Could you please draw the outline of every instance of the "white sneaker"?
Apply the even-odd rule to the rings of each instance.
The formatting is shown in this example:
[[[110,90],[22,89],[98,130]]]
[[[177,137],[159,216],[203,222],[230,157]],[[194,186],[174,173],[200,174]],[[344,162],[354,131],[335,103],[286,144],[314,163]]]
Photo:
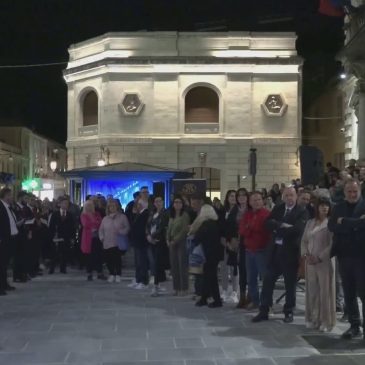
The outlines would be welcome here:
[[[128,288],[134,288],[138,285],[134,279],[130,284],[127,285]]]
[[[115,279],[115,276],[113,275],[109,275],[109,277],[107,281],[110,283],[113,283]]]
[[[228,297],[227,292],[226,290],[223,290],[221,296],[223,302],[226,302]]]
[[[158,297],[159,295],[158,287],[155,286],[152,290],[151,295],[151,297]]]
[[[120,275],[116,275],[115,277],[115,281],[116,283],[120,283],[121,281],[121,276]]]
[[[237,292],[233,291],[231,294],[230,299],[232,303],[237,304],[239,302],[239,298],[238,297]]]
[[[166,288],[159,285],[158,285],[157,289],[158,293],[164,293],[168,290]]]
[[[142,290],[147,288],[149,287],[143,284],[144,283],[140,283],[138,284],[134,287],[134,288],[138,290]]]

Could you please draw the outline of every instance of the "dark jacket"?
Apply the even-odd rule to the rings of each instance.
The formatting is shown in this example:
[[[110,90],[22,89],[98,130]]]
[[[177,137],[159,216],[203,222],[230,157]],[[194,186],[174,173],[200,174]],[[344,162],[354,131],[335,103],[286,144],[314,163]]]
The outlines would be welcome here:
[[[215,263],[221,260],[223,255],[223,247],[220,242],[219,225],[218,221],[213,220],[209,219],[211,220],[204,221],[198,229],[194,236],[195,242],[202,244],[203,249],[207,262]]]
[[[162,210],[159,215],[155,218],[153,217],[155,213],[156,212],[151,212],[148,219],[146,230],[147,228],[147,233],[151,235],[153,239],[157,241],[156,244],[158,245],[162,244],[166,244],[166,232],[169,220],[169,215],[167,211],[166,210]],[[151,227],[154,225],[156,228],[155,233],[151,234]]]
[[[56,237],[55,236],[57,232],[58,238],[63,238],[67,242],[75,238],[75,220],[72,214],[68,210],[65,217],[61,217],[60,211],[59,210],[52,213],[50,220],[49,227],[50,233],[52,237]]]
[[[357,257],[360,255],[365,257],[365,219],[361,219],[360,216],[365,214],[365,200],[360,199],[357,203],[351,215],[350,213],[348,203],[345,201],[335,205],[328,223],[328,229],[334,234],[333,237],[332,256],[345,257]],[[337,221],[340,216],[344,218],[341,224],[338,224]]]
[[[269,262],[273,259],[274,255],[278,253],[283,261],[289,263],[294,263],[299,262],[301,240],[308,217],[308,211],[296,204],[284,218],[286,208],[284,203],[274,207],[270,215],[266,221],[265,226],[272,234],[272,241],[269,248],[268,261]],[[287,223],[293,226],[289,228],[279,228],[283,223]],[[282,238],[283,244],[281,245],[276,244],[275,240]]]
[[[131,226],[130,235],[130,239],[134,247],[139,248],[147,247],[149,244],[146,237],[146,232],[147,222],[149,217],[149,213],[148,209],[146,209],[141,213],[136,215],[135,219]]]
[[[4,241],[7,242],[10,240],[11,234],[10,222],[9,217],[7,213],[7,211],[3,203],[0,200],[0,241]]]

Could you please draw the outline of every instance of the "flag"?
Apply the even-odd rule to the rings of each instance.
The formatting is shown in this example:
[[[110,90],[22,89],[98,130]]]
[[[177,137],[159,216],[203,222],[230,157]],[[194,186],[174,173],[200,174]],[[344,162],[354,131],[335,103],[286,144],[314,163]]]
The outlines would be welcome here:
[[[344,12],[342,6],[337,5],[341,2],[334,0],[320,0],[319,9],[318,8],[319,13],[326,16],[335,17],[340,17],[344,16]]]

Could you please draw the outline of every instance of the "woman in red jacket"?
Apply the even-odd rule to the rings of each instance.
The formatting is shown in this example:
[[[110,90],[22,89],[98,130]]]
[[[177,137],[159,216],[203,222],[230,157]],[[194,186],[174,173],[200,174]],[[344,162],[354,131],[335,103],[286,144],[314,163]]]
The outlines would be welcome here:
[[[95,211],[95,206],[93,200],[87,200],[84,205],[83,212],[80,218],[82,226],[81,249],[86,258],[87,276],[88,281],[93,280],[92,271],[95,270],[98,272],[98,277],[101,278],[102,276],[102,268],[100,264],[100,255],[102,255],[101,244],[98,235],[98,231],[102,221],[102,218],[99,212]]]
[[[240,221],[240,228],[239,226],[240,235],[244,237],[244,240],[246,252],[246,264],[248,287],[248,293],[252,301],[245,309],[258,309],[259,303],[258,274],[259,276],[264,277],[266,270],[266,250],[271,238],[270,232],[266,230],[264,225],[266,220],[270,213],[270,211],[265,208],[263,198],[261,192],[254,192],[250,194],[249,203],[252,209],[252,210],[247,211]]]

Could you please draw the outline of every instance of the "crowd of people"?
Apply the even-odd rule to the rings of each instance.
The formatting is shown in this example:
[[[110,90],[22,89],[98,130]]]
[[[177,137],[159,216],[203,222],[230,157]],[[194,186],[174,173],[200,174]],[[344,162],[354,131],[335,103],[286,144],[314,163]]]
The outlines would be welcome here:
[[[220,307],[225,303],[234,303],[237,308],[257,312],[252,318],[253,323],[268,320],[273,303],[273,294],[277,280],[283,276],[285,286],[284,323],[294,322],[297,281],[305,277],[305,319],[308,327],[324,332],[331,331],[336,323],[336,312],[342,311],[350,324],[350,328],[341,336],[346,339],[362,338],[361,326],[365,325],[361,320],[358,298],[362,301],[362,317],[365,322],[365,202],[362,198],[365,188],[365,167],[359,168],[353,163],[344,171],[339,171],[328,163],[324,187],[301,186],[300,180],[294,180],[290,186],[274,184],[269,192],[265,190],[248,192],[245,188],[227,191],[223,202],[216,198],[212,201],[201,195],[171,197],[171,205],[166,209],[163,196],[151,196],[146,186],[134,194],[134,199],[123,210],[119,201],[110,196],[88,196],[81,210],[66,195],[53,202],[41,201],[23,191],[18,194],[16,203],[12,201],[12,191],[6,187],[0,191],[0,296],[16,289],[8,281],[7,272],[11,259],[14,282],[25,282],[38,275],[54,273],[57,266],[63,275],[71,264],[86,269],[86,280],[106,280],[110,283],[121,283],[122,257],[132,247],[134,255],[135,278],[128,286],[136,290],[146,290],[152,285],[152,296],[166,295],[163,283],[171,276],[174,296],[186,296],[193,292],[196,306]],[[109,271],[105,276],[104,263]]]

